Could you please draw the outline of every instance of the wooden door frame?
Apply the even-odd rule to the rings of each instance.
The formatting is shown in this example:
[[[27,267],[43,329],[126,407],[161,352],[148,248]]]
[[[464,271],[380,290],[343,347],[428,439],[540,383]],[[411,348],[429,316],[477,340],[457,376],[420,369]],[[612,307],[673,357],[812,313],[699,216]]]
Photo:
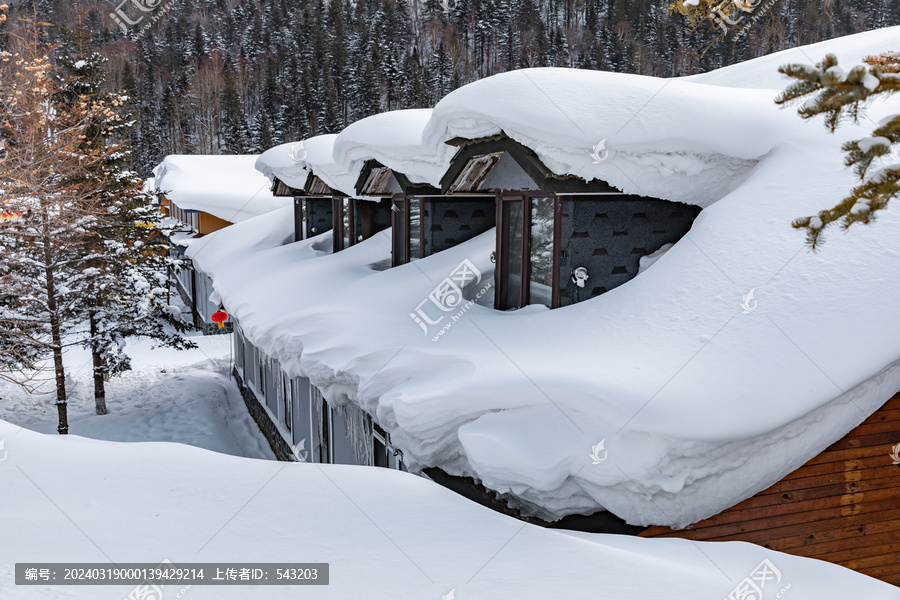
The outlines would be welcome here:
[[[392,268],[409,262],[409,199],[402,193],[392,195],[392,213],[391,215],[392,223],[391,227],[392,231]],[[397,236],[399,227],[402,227],[402,238],[398,240]]]

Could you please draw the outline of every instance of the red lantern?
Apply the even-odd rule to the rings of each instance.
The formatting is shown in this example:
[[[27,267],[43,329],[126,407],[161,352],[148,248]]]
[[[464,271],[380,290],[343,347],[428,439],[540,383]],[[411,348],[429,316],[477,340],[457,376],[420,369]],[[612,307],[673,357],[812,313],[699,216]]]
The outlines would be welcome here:
[[[218,329],[224,328],[224,323],[228,320],[229,316],[224,310],[220,309],[211,315],[211,320],[218,324]]]

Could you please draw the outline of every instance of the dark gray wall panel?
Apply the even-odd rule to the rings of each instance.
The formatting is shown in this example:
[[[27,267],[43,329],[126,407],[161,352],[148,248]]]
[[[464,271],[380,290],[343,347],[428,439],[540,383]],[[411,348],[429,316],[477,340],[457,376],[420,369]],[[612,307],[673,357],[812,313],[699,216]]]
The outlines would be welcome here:
[[[687,233],[700,210],[697,206],[635,196],[607,197],[582,197],[562,198],[560,277],[560,304],[564,306],[604,293],[637,276],[640,258],[655,251],[665,244],[676,242]],[[586,267],[589,277],[584,288],[578,288],[572,280],[572,271],[578,267]]]

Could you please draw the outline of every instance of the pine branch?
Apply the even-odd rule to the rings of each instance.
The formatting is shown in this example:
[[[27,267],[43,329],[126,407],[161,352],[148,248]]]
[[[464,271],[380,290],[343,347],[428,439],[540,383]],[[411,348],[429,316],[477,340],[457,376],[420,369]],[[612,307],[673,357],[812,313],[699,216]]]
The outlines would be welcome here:
[[[845,74],[834,55],[828,54],[818,65],[784,65],[778,71],[797,80],[776,98],[776,103],[785,106],[807,98],[797,112],[804,120],[824,114],[826,128],[833,133],[843,120],[858,121],[869,102],[878,97],[886,97],[900,90],[900,56],[895,52],[865,58],[864,65],[858,65]],[[806,230],[806,243],[815,251],[824,241],[823,231],[836,222],[845,230],[855,223],[869,224],[875,220],[877,212],[886,209],[890,200],[900,195],[900,159],[891,160],[893,152],[900,157],[900,115],[894,115],[883,120],[869,138],[847,142],[841,148],[846,153],[844,164],[852,168],[862,183],[851,190],[850,195],[833,208],[822,211],[817,215],[800,218],[792,223],[793,227]],[[870,169],[886,160],[890,161],[874,174],[870,176]]]

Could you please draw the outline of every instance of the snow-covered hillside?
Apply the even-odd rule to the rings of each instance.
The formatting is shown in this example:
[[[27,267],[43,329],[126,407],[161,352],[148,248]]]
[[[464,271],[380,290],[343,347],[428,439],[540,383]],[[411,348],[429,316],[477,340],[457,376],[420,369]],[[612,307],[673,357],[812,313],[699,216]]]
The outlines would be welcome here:
[[[0,511],[0,596],[6,600],[47,599],[122,600],[132,586],[15,587],[12,568],[15,562],[215,562],[329,562],[331,585],[314,588],[225,586],[166,586],[164,599],[330,598],[386,600],[600,598],[639,600],[719,600],[727,597],[767,559],[773,568],[764,588],[768,598],[780,593],[794,600],[898,600],[896,588],[835,565],[781,554],[746,543],[696,543],[684,540],[649,540],[625,536],[566,533],[525,524],[474,504],[437,485],[416,476],[385,469],[261,461],[227,456],[174,443],[124,444],[33,433],[0,420],[0,438],[7,441],[0,468],[2,507]]]

